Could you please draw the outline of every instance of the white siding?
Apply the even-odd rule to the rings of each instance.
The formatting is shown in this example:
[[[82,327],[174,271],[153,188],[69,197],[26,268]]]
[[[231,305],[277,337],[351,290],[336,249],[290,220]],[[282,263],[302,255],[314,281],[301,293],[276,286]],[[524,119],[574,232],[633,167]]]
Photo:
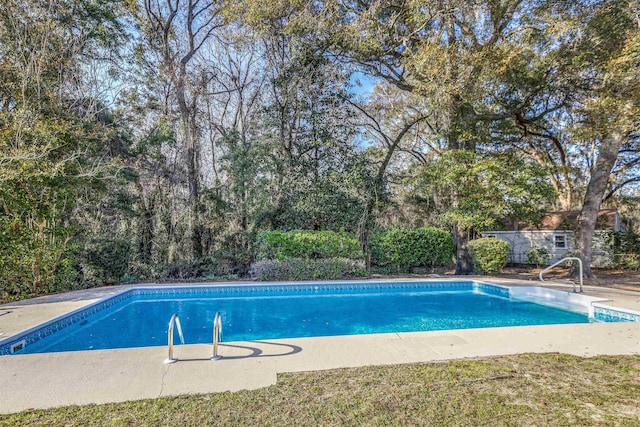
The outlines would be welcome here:
[[[572,231],[556,230],[541,230],[537,231],[494,231],[483,233],[484,237],[493,236],[505,241],[509,244],[509,255],[508,262],[516,264],[524,264],[528,263],[527,252],[532,246],[542,247],[548,249],[550,256],[549,264],[555,262],[566,256],[574,250],[575,246],[574,234]],[[613,258],[612,253],[611,243],[607,237],[610,234],[606,231],[596,231],[594,235],[592,265],[594,267],[606,267],[610,266]],[[562,236],[566,242],[566,248],[557,248],[555,242],[554,236]]]

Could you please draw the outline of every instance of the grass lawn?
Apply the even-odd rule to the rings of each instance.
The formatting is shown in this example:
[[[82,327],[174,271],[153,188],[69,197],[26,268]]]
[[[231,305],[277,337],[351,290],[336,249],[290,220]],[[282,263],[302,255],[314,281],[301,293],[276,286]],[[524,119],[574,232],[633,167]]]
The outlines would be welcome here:
[[[130,426],[165,425],[169,426],[262,425],[284,426],[317,425],[409,425],[457,426],[506,425],[520,426],[575,425],[607,425],[640,426],[640,356],[582,358],[556,354],[526,354],[516,356],[438,363],[369,367],[281,375],[276,385],[259,390],[173,397],[113,404],[62,407],[49,410],[36,410],[0,417],[0,425],[83,426],[99,425]]]

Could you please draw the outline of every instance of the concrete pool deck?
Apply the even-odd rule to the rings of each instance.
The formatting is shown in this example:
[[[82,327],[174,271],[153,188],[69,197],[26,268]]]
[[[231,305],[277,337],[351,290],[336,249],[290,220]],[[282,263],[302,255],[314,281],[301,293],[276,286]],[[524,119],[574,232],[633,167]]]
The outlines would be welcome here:
[[[425,362],[535,352],[559,352],[582,356],[640,354],[640,322],[513,327],[292,339],[222,343],[219,349],[223,359],[210,362],[211,345],[184,345],[175,347],[175,355],[180,361],[170,365],[163,365],[167,352],[166,347],[159,347],[22,355],[0,356],[0,413],[12,413],[31,408],[45,408],[65,405],[116,402],[191,393],[206,393],[259,388],[275,384],[279,373],[330,369],[362,366]],[[133,286],[119,286],[59,294],[0,306],[0,340],[105,297]],[[608,299],[606,305],[640,311],[640,292],[585,286],[585,294]],[[543,285],[539,282],[483,277],[463,278],[505,285]],[[547,281],[543,286],[571,292],[571,286]],[[437,280],[463,280],[459,278],[438,278]],[[219,285],[239,284],[228,282]]]

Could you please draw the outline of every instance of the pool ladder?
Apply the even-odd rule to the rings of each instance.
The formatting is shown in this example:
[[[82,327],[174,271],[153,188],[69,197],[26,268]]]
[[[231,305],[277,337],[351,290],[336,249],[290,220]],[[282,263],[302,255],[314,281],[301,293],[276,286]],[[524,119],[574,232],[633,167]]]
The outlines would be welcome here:
[[[212,355],[208,358],[211,360],[219,360],[222,356],[218,354],[218,342],[222,342],[222,323],[221,316],[220,312],[216,312],[214,319],[213,325],[212,350]]]
[[[543,273],[564,262],[570,260],[574,260],[578,261],[579,269],[579,278],[580,282],[579,291],[576,290],[576,285],[572,280],[571,282],[573,286],[573,291],[574,293],[578,292],[583,293],[583,267],[582,260],[577,257],[565,257],[557,262],[542,270],[539,274],[539,278],[541,282],[544,282]]]
[[[177,362],[178,359],[173,357],[174,337],[174,325],[177,325],[178,334],[180,339],[181,344],[184,344],[184,338],[179,318],[177,314],[173,314],[170,319],[168,329],[168,357],[164,361],[165,364],[169,364]]]
[[[168,357],[164,360],[164,364],[169,364],[177,362],[179,360],[174,357],[174,330],[177,326],[178,335],[180,340],[180,343],[184,345],[184,338],[179,318],[176,312],[171,316],[168,327]],[[213,334],[212,355],[208,358],[211,360],[218,360],[223,357],[218,354],[218,343],[222,341],[222,321],[220,312],[216,312],[213,324]]]

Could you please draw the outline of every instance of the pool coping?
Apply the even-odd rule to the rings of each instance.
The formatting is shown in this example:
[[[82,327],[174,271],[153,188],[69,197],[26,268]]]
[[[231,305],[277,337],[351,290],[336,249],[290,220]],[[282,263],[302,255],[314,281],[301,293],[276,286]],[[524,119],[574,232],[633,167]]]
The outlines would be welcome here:
[[[258,388],[274,384],[279,373],[381,364],[409,363],[532,352],[562,352],[585,356],[604,354],[640,354],[640,322],[495,328],[275,340],[264,342],[245,342],[223,343],[219,349],[224,359],[214,362],[206,359],[211,345],[189,345],[176,347],[176,354],[180,361],[172,365],[162,365],[166,353],[165,347],[4,356],[0,357],[0,413],[9,413],[31,408],[42,408],[71,404],[104,403],[189,393],[204,393]],[[599,293],[603,299],[614,300],[624,294],[628,298],[616,308],[640,309],[640,293],[584,287],[588,293]],[[495,279],[488,277],[449,278],[449,281],[473,281],[512,286],[530,286],[533,282]],[[564,284],[544,282],[543,288],[568,289]],[[42,305],[32,301],[12,306],[34,308]],[[112,290],[112,295],[137,286],[127,286]],[[96,300],[87,299],[78,303],[85,307]],[[218,286],[229,286],[237,283],[214,284]],[[408,278],[403,280],[420,281],[425,279]],[[400,280],[382,279],[380,283]],[[61,304],[59,300],[45,304]],[[444,282],[448,278],[436,278]]]

